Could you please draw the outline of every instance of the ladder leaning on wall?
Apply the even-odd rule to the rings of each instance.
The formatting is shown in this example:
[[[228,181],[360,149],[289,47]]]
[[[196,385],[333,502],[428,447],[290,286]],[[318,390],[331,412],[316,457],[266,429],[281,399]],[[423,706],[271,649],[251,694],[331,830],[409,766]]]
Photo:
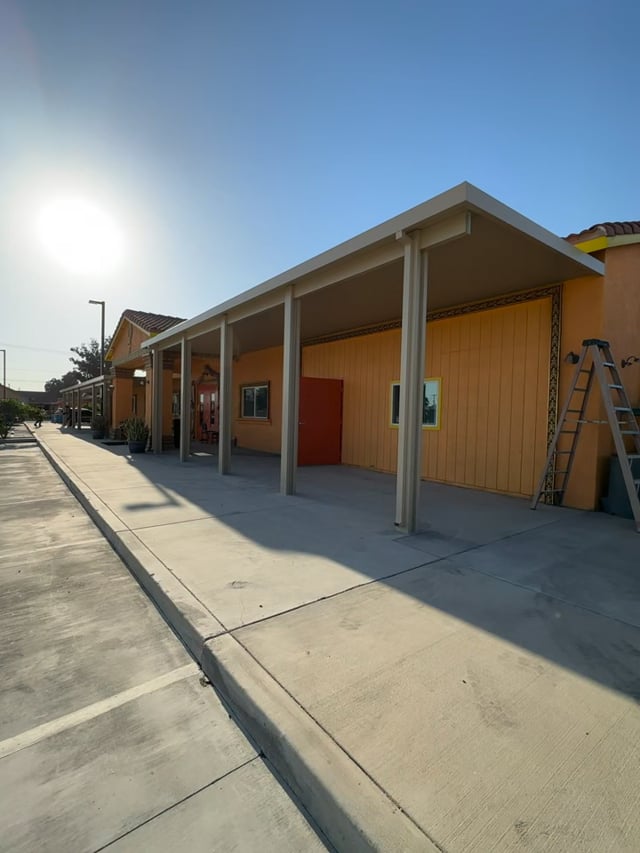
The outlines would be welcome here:
[[[567,398],[559,419],[554,437],[549,447],[546,463],[530,508],[535,509],[542,496],[550,494],[557,499],[555,503],[562,504],[573,464],[578,441],[584,423],[609,424],[636,527],[640,533],[640,479],[634,479],[632,464],[635,457],[640,456],[640,430],[610,350],[609,342],[598,339],[585,339]],[[594,378],[599,384],[608,420],[587,420],[585,416]],[[628,453],[625,447],[625,436],[631,436],[635,447],[635,454]],[[550,485],[546,485],[548,476]]]

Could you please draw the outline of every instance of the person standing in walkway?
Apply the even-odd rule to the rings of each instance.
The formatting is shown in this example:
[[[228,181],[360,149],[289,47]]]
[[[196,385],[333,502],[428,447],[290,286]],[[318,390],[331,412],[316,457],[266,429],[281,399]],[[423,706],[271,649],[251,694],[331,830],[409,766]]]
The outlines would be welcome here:
[[[34,428],[38,428],[42,426],[42,421],[44,416],[44,412],[42,408],[40,408],[34,420]]]

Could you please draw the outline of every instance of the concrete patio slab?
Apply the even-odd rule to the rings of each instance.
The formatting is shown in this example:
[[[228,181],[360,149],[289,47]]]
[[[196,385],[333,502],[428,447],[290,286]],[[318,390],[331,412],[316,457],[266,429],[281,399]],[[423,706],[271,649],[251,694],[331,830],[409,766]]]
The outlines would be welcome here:
[[[389,537],[350,526],[344,515],[327,508],[275,497],[269,510],[137,530],[136,535],[154,553],[161,554],[164,564],[179,575],[199,599],[208,603],[216,617],[228,629],[276,614],[372,581],[377,578],[403,571],[437,558],[398,545]]]
[[[591,513],[582,513],[566,517],[562,524],[553,524],[493,543],[490,547],[479,547],[457,555],[456,562],[460,565],[491,575],[640,627],[640,545],[638,535],[626,519]]]
[[[443,850],[523,849],[530,843],[537,849],[635,850],[640,840],[640,820],[637,810],[640,768],[618,744],[625,741],[634,755],[639,756],[640,716],[636,700],[640,693],[640,632],[634,628],[453,565],[453,559],[446,564],[428,565],[381,583],[357,589],[234,633],[235,637],[288,694],[371,776]],[[563,791],[566,824],[550,822],[546,810],[559,790]],[[599,812],[599,821],[590,821],[593,811]]]

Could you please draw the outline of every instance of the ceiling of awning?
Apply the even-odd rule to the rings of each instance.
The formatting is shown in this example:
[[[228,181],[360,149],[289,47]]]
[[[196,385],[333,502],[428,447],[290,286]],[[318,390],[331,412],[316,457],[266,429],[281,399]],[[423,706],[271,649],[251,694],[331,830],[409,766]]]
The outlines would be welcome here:
[[[221,306],[220,310],[250,310],[252,302],[283,291],[286,286],[300,287],[300,292],[319,286],[301,297],[301,333],[303,341],[373,325],[397,321],[401,318],[403,268],[402,249],[393,228],[403,226],[406,233],[431,227],[451,216],[467,213],[471,216],[470,233],[428,249],[428,312],[491,299],[589,275],[600,275],[603,268],[596,261],[468,184],[459,187],[320,256],[317,262],[311,261]],[[283,308],[280,304],[234,322],[234,354],[281,345],[283,333]],[[193,353],[219,354],[219,334],[216,330],[192,340]],[[197,334],[198,324],[216,323],[216,315],[213,308],[211,313],[194,319],[191,334]],[[331,281],[349,270],[352,259],[357,260],[357,274]]]

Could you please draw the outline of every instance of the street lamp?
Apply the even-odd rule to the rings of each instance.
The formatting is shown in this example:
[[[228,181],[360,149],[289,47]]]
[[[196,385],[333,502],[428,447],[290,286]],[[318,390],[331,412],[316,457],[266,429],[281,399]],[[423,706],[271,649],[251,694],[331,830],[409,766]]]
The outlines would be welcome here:
[[[101,360],[100,373],[103,377],[102,398],[102,416],[107,418],[107,383],[105,373],[105,301],[89,299],[89,304],[101,305]]]
[[[7,400],[6,399],[6,349],[0,349],[3,355],[3,399]]]
[[[104,375],[105,343],[105,301],[94,300],[90,299],[89,304],[101,305],[101,358],[100,375]]]

